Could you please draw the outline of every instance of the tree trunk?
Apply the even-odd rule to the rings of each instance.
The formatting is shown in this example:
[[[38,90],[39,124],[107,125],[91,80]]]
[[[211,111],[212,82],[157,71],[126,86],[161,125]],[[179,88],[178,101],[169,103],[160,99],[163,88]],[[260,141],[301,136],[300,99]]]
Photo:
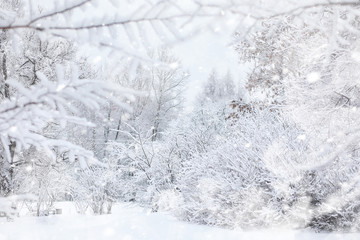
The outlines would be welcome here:
[[[5,183],[6,181],[6,186],[2,186],[5,195],[8,195],[12,193],[14,189],[13,188],[14,168],[13,163],[14,165],[14,159],[16,146],[16,142],[12,141],[10,141],[10,145],[6,146],[2,146],[5,148],[9,148],[7,150],[9,151],[10,155],[10,159],[8,159],[8,157],[3,156],[2,160],[8,162],[3,164],[4,170],[9,174],[4,174],[7,176],[2,176],[9,178],[4,181]],[[0,47],[2,56],[1,57],[1,74],[3,82],[3,96],[8,99],[10,99],[10,88],[8,83],[7,82],[8,78],[7,63],[7,58],[6,53],[4,47],[5,44],[2,42],[0,42]],[[5,30],[1,33],[6,34]],[[6,40],[6,35],[5,38]],[[6,170],[5,168],[6,165]]]

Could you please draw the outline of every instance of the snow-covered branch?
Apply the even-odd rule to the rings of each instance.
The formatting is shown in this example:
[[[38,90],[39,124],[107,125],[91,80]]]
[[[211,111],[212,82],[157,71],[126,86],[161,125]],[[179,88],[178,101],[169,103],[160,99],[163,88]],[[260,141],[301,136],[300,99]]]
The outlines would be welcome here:
[[[4,101],[0,107],[0,124],[1,140],[4,147],[15,141],[18,149],[25,147],[34,146],[43,150],[49,151],[56,147],[60,152],[69,151],[71,156],[82,156],[86,158],[90,158],[94,155],[90,152],[65,140],[57,139],[50,139],[43,135],[42,131],[48,124],[55,123],[60,123],[63,128],[69,122],[86,126],[95,126],[84,117],[76,116],[78,110],[73,105],[74,103],[81,104],[94,111],[99,110],[102,103],[107,99],[114,100],[111,95],[130,95],[128,90],[120,88],[114,88],[106,83],[102,83],[97,80],[89,80],[79,79],[77,75],[77,71],[73,71],[73,77],[64,80],[62,68],[57,68],[57,74],[58,78],[56,82],[49,81],[46,76],[38,72],[37,75],[40,80],[39,85],[28,88],[25,88],[20,84],[14,81],[7,83],[16,90],[16,95],[10,99]],[[123,103],[118,104],[129,111],[129,107]],[[10,156],[10,151],[6,153]]]

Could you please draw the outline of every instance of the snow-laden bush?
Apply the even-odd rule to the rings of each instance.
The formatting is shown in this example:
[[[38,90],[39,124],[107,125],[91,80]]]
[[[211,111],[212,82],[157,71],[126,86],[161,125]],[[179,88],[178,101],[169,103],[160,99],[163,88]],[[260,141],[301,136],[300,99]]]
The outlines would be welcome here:
[[[282,118],[280,113],[267,108],[262,110],[253,106],[251,111],[239,116],[237,120],[223,124],[227,113],[220,112],[217,119],[212,116],[215,122],[197,117],[193,120],[198,131],[184,133],[180,135],[188,141],[194,138],[193,145],[183,145],[182,154],[187,151],[189,159],[182,159],[180,172],[177,183],[185,202],[183,208],[182,218],[187,220],[205,224],[245,228],[283,224],[286,220],[286,210],[295,196],[288,194],[292,186],[299,177],[301,171],[296,169],[293,165],[302,163],[298,153],[306,148],[305,143],[296,139],[302,133],[295,126],[288,123]],[[207,143],[202,142],[199,132],[202,128],[208,130],[202,133],[212,132]],[[287,177],[279,174],[287,171],[287,167],[292,169],[287,175],[299,176],[291,180]],[[282,164],[278,164],[278,159],[282,159]],[[278,156],[280,150],[285,152]],[[275,146],[279,141],[283,144]],[[217,120],[218,124],[214,124]]]
[[[109,153],[109,158],[116,162],[117,180],[117,185],[119,200],[126,201],[133,201],[150,206],[157,201],[162,192],[173,188],[175,180],[176,167],[174,166],[177,158],[173,154],[174,151],[166,144],[160,141],[154,142],[151,140],[152,134],[145,136],[140,133],[133,132],[134,139],[131,143],[125,144],[110,142],[108,147]]]

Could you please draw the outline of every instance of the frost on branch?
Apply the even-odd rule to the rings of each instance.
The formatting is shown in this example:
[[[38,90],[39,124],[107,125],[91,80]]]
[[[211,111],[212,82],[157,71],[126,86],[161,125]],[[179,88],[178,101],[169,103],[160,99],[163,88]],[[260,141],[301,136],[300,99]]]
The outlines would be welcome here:
[[[0,123],[1,141],[3,146],[7,146],[16,141],[16,147],[19,151],[23,148],[28,148],[34,146],[40,150],[45,150],[50,156],[53,148],[60,152],[67,152],[71,161],[74,161],[75,157],[89,159],[93,157],[93,153],[68,141],[60,139],[53,139],[43,136],[42,130],[50,124],[59,124],[64,128],[68,122],[86,126],[94,126],[86,118],[77,116],[78,110],[74,103],[79,103],[94,111],[99,110],[100,106],[107,99],[111,101],[115,101],[115,96],[119,94],[126,96],[126,90],[106,84],[96,80],[91,80],[79,79],[76,69],[73,69],[71,77],[65,78],[62,67],[57,67],[57,81],[53,82],[48,80],[46,76],[38,71],[37,76],[40,80],[39,84],[26,89],[16,81],[9,81],[9,85],[17,91],[11,99],[4,100],[0,106]],[[11,159],[9,148],[4,148],[7,158]],[[119,103],[120,106],[129,109],[126,104]]]

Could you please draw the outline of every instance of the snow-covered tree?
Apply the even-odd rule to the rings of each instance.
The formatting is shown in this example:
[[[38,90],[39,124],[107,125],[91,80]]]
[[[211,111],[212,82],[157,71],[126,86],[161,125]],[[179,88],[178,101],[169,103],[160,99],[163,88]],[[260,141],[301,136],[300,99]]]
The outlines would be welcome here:
[[[134,77],[130,76],[128,63],[119,62],[123,64],[111,77],[115,83],[141,91],[133,102],[129,103],[133,111],[125,113],[123,109],[117,108],[114,104],[103,107],[107,110],[106,122],[104,126],[104,136],[102,135],[103,129],[93,129],[97,139],[104,143],[97,142],[106,154],[97,157],[103,162],[111,161],[116,163],[118,187],[118,199],[150,204],[156,193],[163,189],[168,189],[172,182],[172,152],[162,135],[171,121],[177,116],[184,100],[182,95],[188,74],[182,70],[180,62],[174,56],[169,49],[161,49],[148,52],[155,62],[146,64],[139,64],[136,68]],[[102,169],[106,171],[113,171],[110,169]]]
[[[235,95],[236,91],[237,93],[235,84],[230,72],[228,71],[225,76],[222,77],[218,75],[217,70],[213,69],[210,74],[206,82],[204,83],[202,96],[198,97],[201,98],[205,98],[202,100],[207,100],[213,102],[232,100],[236,98],[237,96]]]
[[[322,230],[334,230],[355,227],[356,220],[354,216],[358,203],[357,199],[358,193],[351,188],[357,183],[358,162],[356,142],[357,136],[357,88],[354,81],[358,76],[356,54],[358,33],[357,8],[348,8],[345,3],[340,2],[337,4],[312,8],[311,16],[305,9],[300,15],[304,19],[299,19],[298,15],[286,14],[261,21],[266,28],[251,33],[238,49],[241,53],[242,59],[252,61],[254,65],[251,72],[248,85],[249,90],[257,88],[266,93],[272,89],[271,94],[265,94],[263,101],[278,105],[281,102],[283,112],[305,132],[298,136],[298,140],[306,142],[309,147],[303,150],[304,163],[301,180],[292,186],[296,196],[309,197],[309,207],[313,213],[304,218],[309,226]],[[342,194],[342,201],[338,202],[333,199]],[[315,27],[309,19],[314,19],[318,23]]]

